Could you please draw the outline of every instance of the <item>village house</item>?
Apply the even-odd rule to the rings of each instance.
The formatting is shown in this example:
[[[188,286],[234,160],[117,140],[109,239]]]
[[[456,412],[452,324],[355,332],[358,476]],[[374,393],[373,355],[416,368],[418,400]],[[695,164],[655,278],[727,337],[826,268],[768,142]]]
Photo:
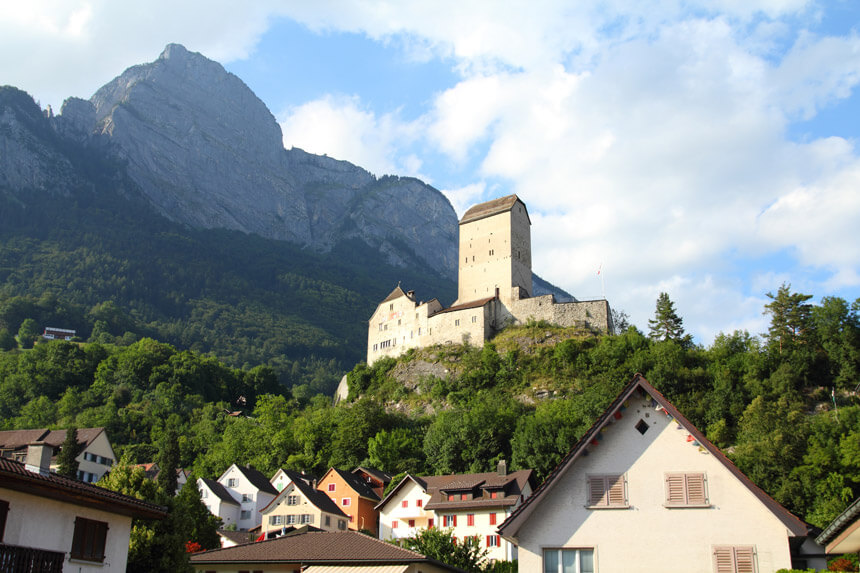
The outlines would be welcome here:
[[[53,327],[45,327],[42,337],[47,340],[62,340],[71,341],[76,335],[76,331],[71,329],[65,329]]]
[[[826,553],[830,555],[840,555],[860,552],[860,497],[838,516],[817,536],[816,541],[826,549]]]
[[[349,516],[340,509],[336,503],[323,492],[315,488],[315,484],[297,478],[290,481],[271,501],[261,512],[262,520],[262,532],[265,537],[269,537],[270,532],[284,529],[290,526],[310,525],[325,531],[344,531],[348,529]]]
[[[821,567],[823,562],[814,560],[821,551],[808,536],[808,526],[757,487],[641,375],[636,376],[530,498],[517,508],[499,528],[500,536],[519,546],[520,571],[588,573],[639,572],[713,572],[720,573],[767,572],[794,566]]]
[[[534,297],[529,216],[525,205],[515,194],[472,206],[459,222],[459,252],[458,299],[447,309],[435,298],[425,301],[416,300],[414,290],[405,291],[398,285],[378,306],[369,321],[367,355],[369,366],[382,357],[396,357],[410,349],[440,344],[470,342],[479,346],[507,326],[542,320],[562,326],[579,326],[604,332],[611,331],[611,312],[607,300],[557,302],[552,294]]]
[[[203,478],[197,479],[202,501],[212,514],[221,518],[225,526],[233,524],[240,530],[249,530],[261,524],[261,511],[278,493],[265,476],[250,465],[246,466],[233,464],[215,481]]]
[[[315,479],[312,475],[302,472],[297,472],[289,470],[284,470],[283,468],[279,468],[270,480],[270,482],[277,492],[281,492],[290,482],[297,480],[301,480],[310,485]]]
[[[504,460],[496,472],[419,477],[408,475],[377,505],[380,515],[380,538],[384,540],[399,539],[413,536],[421,529],[436,527],[451,529],[455,538],[462,540],[468,537],[477,537],[482,548],[488,551],[486,558],[490,560],[516,560],[516,547],[499,536],[496,529],[521,502],[530,496],[534,488],[534,479],[532,470],[507,471]]]
[[[79,465],[77,479],[87,482],[96,482],[115,464],[117,459],[104,428],[103,427],[77,429],[77,441],[84,448],[76,459]],[[66,437],[66,430],[32,429],[34,430],[20,430],[0,431],[0,457],[7,458],[23,462],[26,458],[28,445],[34,443],[43,443],[50,447],[51,459],[50,464],[51,470],[56,471],[58,467],[58,461],[57,456]]]
[[[369,484],[358,475],[331,467],[319,481],[317,488],[329,497],[348,517],[348,528],[357,531],[367,531],[374,536],[378,536],[378,511],[374,508],[381,500],[380,496],[371,488]]]
[[[351,471],[363,481],[376,493],[380,500],[384,497],[384,491],[392,479],[391,475],[383,471],[377,469],[364,466],[360,466]]]
[[[4,571],[39,571],[45,573],[93,573],[106,570],[125,571],[128,554],[132,518],[161,519],[166,516],[165,508],[83,482],[66,478],[50,472],[49,468],[52,446],[44,443],[31,444],[24,462],[0,457],[0,568]]]

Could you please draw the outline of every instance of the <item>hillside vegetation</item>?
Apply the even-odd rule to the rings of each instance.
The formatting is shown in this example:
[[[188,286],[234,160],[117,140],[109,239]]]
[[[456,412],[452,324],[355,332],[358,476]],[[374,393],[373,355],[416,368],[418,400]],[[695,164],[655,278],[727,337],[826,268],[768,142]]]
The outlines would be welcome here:
[[[483,347],[448,345],[413,351],[397,360],[382,360],[369,367],[360,362],[348,375],[350,398],[333,407],[330,396],[290,395],[267,366],[238,370],[205,355],[146,338],[128,345],[51,342],[0,354],[0,414],[4,428],[105,426],[119,453],[132,462],[150,461],[166,428],[172,427],[179,437],[181,464],[200,475],[215,477],[232,463],[251,463],[270,475],[279,467],[320,472],[331,466],[349,468],[365,463],[391,472],[438,473],[492,470],[499,459],[506,459],[513,469],[532,468],[543,479],[636,372],[640,372],[730,456],[745,473],[788,508],[815,525],[823,526],[860,493],[860,411],[856,391],[860,366],[860,304],[827,297],[815,306],[783,285],[766,309],[773,321],[763,338],[740,332],[719,336],[709,348],[694,346],[687,337],[652,339],[632,327],[621,335],[599,336],[537,323],[510,329]],[[239,409],[244,415],[231,416],[226,412]]]

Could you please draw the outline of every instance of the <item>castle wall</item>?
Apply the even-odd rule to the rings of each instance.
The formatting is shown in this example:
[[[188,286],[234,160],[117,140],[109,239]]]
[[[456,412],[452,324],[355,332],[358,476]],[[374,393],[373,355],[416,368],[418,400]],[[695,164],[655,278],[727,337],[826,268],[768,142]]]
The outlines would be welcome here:
[[[553,295],[544,295],[538,297],[515,300],[508,304],[504,313],[500,317],[500,324],[505,326],[526,324],[531,319],[538,321],[544,320],[562,327],[587,326],[608,333],[611,329],[611,313],[608,301],[604,300],[584,301],[561,303],[555,302]]]

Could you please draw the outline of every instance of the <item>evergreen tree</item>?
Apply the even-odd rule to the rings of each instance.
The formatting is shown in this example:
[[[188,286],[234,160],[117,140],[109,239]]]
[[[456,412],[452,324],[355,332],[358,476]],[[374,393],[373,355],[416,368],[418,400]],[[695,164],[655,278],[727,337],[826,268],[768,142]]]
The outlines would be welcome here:
[[[654,340],[673,340],[677,342],[685,342],[683,323],[683,319],[678,315],[672,302],[667,293],[661,292],[657,300],[656,305],[655,318],[649,321],[649,337]]]
[[[790,292],[790,284],[783,283],[775,295],[769,292],[766,296],[771,299],[771,303],[766,304],[764,314],[771,315],[771,322],[767,336],[771,349],[776,350],[778,354],[795,349],[800,342],[804,341],[809,333],[812,308],[807,302],[813,296],[804,294]]]
[[[58,455],[58,460],[59,466],[57,474],[74,479],[77,478],[79,463],[76,459],[84,449],[83,445],[79,443],[77,429],[75,425],[71,425],[66,431],[66,436]]]
[[[178,486],[177,479],[177,472],[179,468],[180,458],[180,454],[177,434],[173,420],[169,420],[158,444],[158,452],[155,460],[160,470],[157,477],[158,486],[168,495],[175,495]]]
[[[39,336],[37,322],[31,318],[27,318],[20,325],[18,333],[18,339],[22,348],[32,348]]]
[[[14,337],[6,328],[0,328],[0,351],[4,351],[11,350],[17,347],[17,343]]]

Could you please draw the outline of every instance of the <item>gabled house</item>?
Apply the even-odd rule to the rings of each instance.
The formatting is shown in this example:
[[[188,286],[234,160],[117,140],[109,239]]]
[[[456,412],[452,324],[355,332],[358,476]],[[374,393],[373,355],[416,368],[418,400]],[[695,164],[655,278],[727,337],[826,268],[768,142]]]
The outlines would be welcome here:
[[[378,536],[378,511],[374,508],[381,500],[380,496],[371,488],[369,484],[358,475],[331,467],[319,481],[317,488],[328,496],[348,517],[348,528],[357,531],[369,531],[374,536]]]
[[[87,482],[97,482],[116,462],[117,458],[103,427],[77,429],[78,443],[83,446],[83,450],[76,459],[79,464],[78,479]],[[57,456],[66,437],[66,430],[33,429],[35,430],[24,430],[0,431],[0,457],[22,461],[26,458],[28,445],[39,442],[51,447],[51,470],[57,471],[58,465]]]
[[[233,463],[216,481],[221,487],[215,486],[212,480],[200,478],[198,482],[202,500],[213,514],[221,518],[225,526],[235,523],[238,530],[249,530],[261,524],[261,511],[279,493],[263,474],[251,466],[241,466]]]
[[[106,570],[124,571],[126,567],[132,518],[161,519],[166,516],[165,508],[83,482],[59,476],[48,471],[52,447],[38,443],[32,445],[25,463],[0,457],[0,571],[39,571],[45,573],[93,573]]]
[[[262,510],[262,533],[268,537],[269,532],[285,529],[289,526],[310,525],[325,531],[344,531],[348,529],[348,516],[324,493],[302,479],[294,479]]]
[[[636,376],[533,494],[498,528],[502,537],[519,546],[519,568],[524,571],[589,573],[691,571],[724,573],[773,571],[792,567],[792,559],[804,559],[802,546],[808,539],[808,526],[750,481],[740,470],[641,375]]]
[[[255,543],[197,553],[191,556],[191,563],[199,573],[234,573],[238,571],[324,573],[444,573],[448,572],[463,573],[460,569],[455,568],[415,552],[401,548],[353,531],[337,532],[309,532],[281,537]]]
[[[860,553],[860,497],[838,516],[817,536],[816,541],[826,549],[826,553],[832,555],[840,555],[848,553]]]
[[[377,507],[380,513],[380,538],[385,540],[405,538],[415,535],[419,529],[435,527],[451,529],[455,538],[477,537],[481,546],[487,550],[487,560],[512,560],[517,558],[516,547],[499,536],[496,529],[534,490],[534,479],[532,470],[507,471],[506,463],[501,461],[496,472],[419,477],[407,475]]]
[[[384,496],[384,489],[388,486],[392,479],[391,475],[383,471],[373,468],[365,466],[359,466],[351,472],[356,475],[370,487],[377,495],[381,500]]]
[[[310,485],[316,478],[309,474],[280,468],[273,476],[270,480],[270,482],[277,492],[281,492],[290,482],[297,480],[301,480]]]

